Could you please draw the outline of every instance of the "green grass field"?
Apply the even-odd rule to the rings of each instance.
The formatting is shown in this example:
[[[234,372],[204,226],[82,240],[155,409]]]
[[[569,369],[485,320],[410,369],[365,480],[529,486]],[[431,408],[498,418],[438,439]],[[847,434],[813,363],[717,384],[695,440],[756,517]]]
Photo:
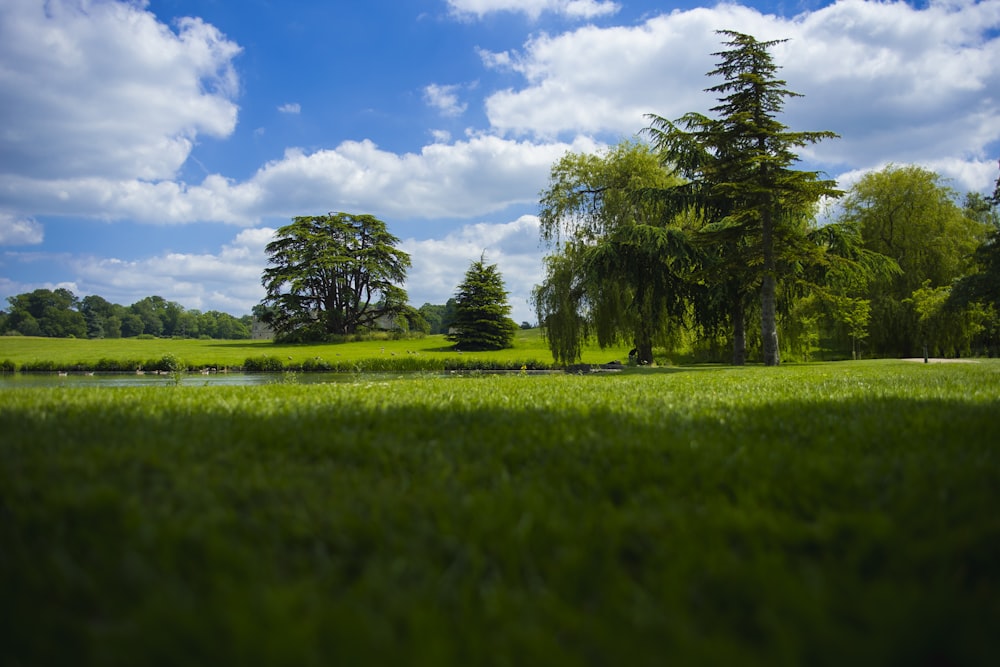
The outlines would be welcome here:
[[[349,664],[474,665],[570,664],[611,665],[716,664],[771,665],[1000,665],[1000,382],[1000,363],[920,364],[886,361],[757,368],[640,369],[620,374],[432,378],[311,385],[4,390],[0,395],[0,653],[4,665]]]
[[[547,368],[553,366],[553,360],[539,329],[518,330],[513,348],[492,352],[460,353],[441,335],[399,340],[373,340],[339,344],[282,345],[260,340],[121,339],[69,339],[18,337],[0,337],[0,360],[19,370],[57,371],[62,370],[136,370],[139,366],[150,370],[161,367],[164,357],[173,357],[192,370],[209,367],[235,369],[244,367],[248,359],[258,361],[269,358],[289,370],[440,370],[450,368],[517,368],[525,364],[533,368]],[[616,360],[626,363],[629,346],[602,350],[595,345],[585,349],[582,361],[589,364],[598,364]]]

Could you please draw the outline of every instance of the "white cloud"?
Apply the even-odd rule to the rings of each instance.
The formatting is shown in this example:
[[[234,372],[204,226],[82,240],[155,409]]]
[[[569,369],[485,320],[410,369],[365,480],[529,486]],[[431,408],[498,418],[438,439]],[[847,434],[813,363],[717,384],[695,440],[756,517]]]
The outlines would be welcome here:
[[[382,150],[371,141],[345,142],[335,148],[308,152],[290,148],[281,159],[264,164],[248,181],[237,182],[212,174],[195,186],[173,181],[152,182],[95,178],[43,180],[0,174],[0,197],[11,207],[32,211],[36,215],[71,215],[149,223],[223,222],[251,227],[270,217],[286,218],[307,213],[324,213],[332,210],[361,211],[399,219],[440,218],[463,218],[498,211],[512,205],[536,203],[538,192],[545,186],[551,165],[568,151],[595,151],[600,145],[584,137],[570,143],[535,143],[481,135],[450,144],[432,143],[417,153],[398,154]]]
[[[963,159],[956,157],[946,157],[934,160],[919,160],[909,163],[940,175],[945,184],[960,192],[968,190],[990,194],[997,177],[997,162],[993,160]],[[875,171],[879,171],[893,164],[899,166],[905,163],[896,163],[887,160],[844,172],[835,176],[840,188],[846,190],[853,186],[867,174]]]
[[[0,174],[0,196],[7,205],[16,209],[32,211],[36,215],[73,216],[88,217],[112,221],[125,220],[142,223],[222,222],[243,225],[256,224],[260,219],[252,210],[255,201],[259,196],[252,182],[236,187],[232,182],[217,175],[207,176],[200,185],[188,185],[182,182],[168,181],[121,180],[97,177],[56,179],[38,179]]]
[[[20,218],[0,212],[0,246],[35,245],[42,243],[44,239],[44,228],[39,222],[29,218]]]
[[[0,70],[0,206],[20,221],[54,214],[151,223],[222,222],[250,227],[275,218],[337,210],[370,212],[392,220],[475,217],[536,202],[552,164],[567,151],[589,151],[642,129],[648,111],[675,118],[689,111],[706,111],[716,100],[704,91],[720,44],[715,30],[735,26],[764,40],[791,38],[773,51],[790,88],[806,95],[788,100],[784,119],[792,129],[831,129],[844,137],[802,151],[804,159],[834,174],[893,162],[932,165],[954,179],[956,187],[984,190],[992,185],[992,160],[985,149],[1000,137],[1000,40],[1000,2],[937,1],[920,10],[906,4],[846,0],[787,19],[728,3],[656,16],[634,26],[603,28],[589,26],[561,34],[534,36],[520,52],[480,53],[484,65],[521,76],[522,86],[489,94],[485,107],[491,125],[455,141],[448,132],[429,130],[429,144],[416,152],[398,153],[382,149],[372,140],[346,141],[330,148],[290,149],[240,182],[215,173],[192,185],[173,177],[199,133],[225,136],[235,124],[235,47],[209,25],[186,19],[173,32],[134,3],[53,0],[49,15],[28,0],[0,3],[0,62],[16,65]],[[452,3],[468,12],[568,9],[567,2],[467,2]],[[457,86],[431,85],[425,91],[427,101],[448,113],[466,109]],[[121,95],[133,90],[143,94],[130,106]]]
[[[512,205],[536,203],[539,191],[545,186],[551,165],[568,150],[579,151],[596,149],[596,143],[585,139],[572,143],[539,144],[484,135],[449,144],[430,144],[417,153],[398,154],[382,150],[371,141],[345,142],[333,149],[307,153],[290,149],[282,159],[265,165],[244,185],[235,186],[234,191],[252,187],[260,195],[255,203],[258,211],[277,216],[300,214],[304,211],[361,210],[395,218],[464,218],[498,211]]]
[[[0,6],[0,112],[0,171],[28,177],[51,178],[97,177],[131,179],[171,179],[188,156],[199,134],[226,137],[234,130],[238,109],[232,100],[239,90],[232,60],[241,50],[213,27],[195,18],[180,19],[173,31],[142,8],[145,3],[93,2],[82,0],[5,0]]]
[[[11,296],[40,288],[66,287],[79,297],[97,293],[112,302],[127,305],[147,296],[158,295],[191,309],[224,311],[237,315],[247,314],[265,295],[259,279],[267,263],[264,247],[274,239],[275,229],[268,227],[243,229],[216,252],[196,253],[165,252],[137,259],[113,257],[54,255],[46,253],[6,253],[4,263],[59,263],[69,267],[73,279],[56,284],[16,282],[0,276],[0,295]],[[518,322],[535,320],[529,301],[531,289],[543,279],[541,259],[546,250],[539,245],[538,218],[530,214],[506,223],[479,223],[466,225],[438,239],[404,239],[398,247],[410,254],[413,263],[405,285],[412,304],[417,307],[424,303],[443,304],[453,296],[469,265],[484,253],[488,262],[497,264],[510,294],[508,300],[513,309],[512,317]]]
[[[448,4],[457,15],[481,18],[490,13],[503,12],[522,13],[534,20],[546,12],[582,20],[615,14],[621,8],[618,3],[608,0],[448,0]]]
[[[930,163],[959,159],[975,162],[984,159],[984,146],[1000,138],[1000,99],[992,92],[1000,89],[1000,36],[1000,2],[933,2],[922,10],[903,3],[866,3],[846,0],[804,16],[793,25],[795,41],[782,47],[780,55],[785,68],[782,74],[805,98],[788,102],[788,122],[799,128],[807,122],[812,128],[831,129],[842,135],[840,140],[825,143],[807,155],[831,163],[865,165],[888,162],[905,163]]]
[[[411,238],[403,241],[399,246],[411,255],[413,265],[409,272],[406,287],[411,304],[417,307],[424,303],[443,304],[454,295],[471,263],[479,259],[484,252],[487,263],[497,264],[509,294],[508,301],[512,307],[512,317],[518,322],[526,321],[533,322],[535,318],[529,300],[532,287],[541,282],[543,275],[542,258],[545,252],[539,243],[539,222],[537,216],[525,215],[511,222],[498,224],[482,223],[466,225],[440,239],[416,240]]]
[[[80,257],[71,260],[77,295],[98,294],[113,302],[127,305],[154,294],[182,304],[187,309],[218,310],[238,315],[247,314],[265,295],[259,279],[267,262],[264,248],[273,238],[274,230],[268,227],[242,230],[216,253],[189,254],[168,252],[136,260],[126,260],[118,258]]]
[[[286,114],[290,114],[295,115],[301,113],[301,105],[298,103],[287,103],[281,105],[277,108],[279,112]]]
[[[434,129],[429,131],[434,143],[442,144],[446,144],[451,141],[451,134],[448,130]]]
[[[544,139],[579,134],[628,136],[648,124],[642,115],[652,112],[672,119],[690,111],[707,112],[716,99],[702,90],[714,83],[704,75],[717,64],[710,54],[723,48],[715,31],[735,27],[762,40],[790,39],[773,50],[789,88],[806,96],[787,100],[784,121],[793,129],[830,129],[843,136],[802,152],[805,158],[831,166],[958,159],[974,162],[984,159],[984,147],[1000,138],[1000,99],[992,92],[1000,89],[1000,2],[937,1],[920,10],[904,2],[843,1],[791,18],[762,14],[753,9],[727,4],[656,16],[637,26],[606,28],[588,27],[557,35],[542,34],[529,41],[521,52],[480,53],[485,66],[516,71],[525,79],[523,87],[498,91],[487,98],[486,108],[493,130],[511,135]],[[990,183],[965,181],[964,187],[985,187]]]
[[[459,116],[465,112],[468,104],[459,102],[457,91],[461,88],[456,85],[446,85],[430,84],[424,88],[424,98],[428,105],[438,110],[442,115],[452,117]]]
[[[530,40],[521,52],[479,53],[486,66],[512,70],[525,78],[523,88],[497,91],[486,99],[486,109],[492,127],[497,131],[520,136],[550,137],[578,133],[607,133],[629,137],[647,124],[643,115],[654,111],[671,118],[692,110],[705,110],[714,100],[702,90],[710,84],[704,75],[714,66],[712,53],[720,50],[715,30],[733,24],[760,36],[766,20],[753,10],[733,5],[721,5],[711,10],[699,9],[654,17],[637,26],[602,28],[591,26],[556,35],[542,34]]]

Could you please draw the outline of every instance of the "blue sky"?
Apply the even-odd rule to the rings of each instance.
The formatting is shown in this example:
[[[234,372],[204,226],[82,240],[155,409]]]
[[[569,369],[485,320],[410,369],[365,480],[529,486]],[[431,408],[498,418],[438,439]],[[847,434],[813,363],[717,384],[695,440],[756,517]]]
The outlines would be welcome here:
[[[773,52],[789,88],[806,96],[788,101],[782,121],[795,130],[833,130],[843,137],[803,151],[803,167],[823,170],[846,188],[866,171],[890,164],[920,164],[949,178],[957,191],[989,191],[996,178],[1000,135],[1000,0],[954,0],[910,3],[851,0],[728,4],[613,0],[3,0],[0,17],[0,299],[41,287],[66,287],[79,296],[95,294],[126,305],[153,293],[191,308],[245,314],[262,296],[260,277],[272,231],[296,216],[338,211],[375,214],[385,221],[414,261],[406,287],[412,304],[444,303],[483,250],[504,275],[516,321],[532,320],[529,291],[543,277],[536,204],[552,163],[568,151],[593,151],[638,133],[650,111],[672,119],[690,111],[707,111],[714,101],[704,93],[719,45],[718,29],[737,29],[763,39],[789,39]]]

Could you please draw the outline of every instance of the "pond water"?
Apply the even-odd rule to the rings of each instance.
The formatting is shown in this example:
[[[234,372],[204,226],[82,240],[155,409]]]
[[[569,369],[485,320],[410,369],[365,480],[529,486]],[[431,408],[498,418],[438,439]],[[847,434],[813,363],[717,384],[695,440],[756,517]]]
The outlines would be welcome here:
[[[323,372],[293,373],[268,372],[248,373],[237,372],[204,374],[189,373],[182,376],[181,382],[182,386],[245,386],[275,384],[286,382],[301,384],[343,383],[360,381],[379,381],[391,379],[405,379],[433,377],[459,377],[483,374],[517,374],[519,371],[452,371],[446,372],[420,371],[416,372],[375,373],[345,373]],[[116,387],[171,386],[176,380],[168,374],[93,373],[71,372],[64,375],[53,373],[12,373],[0,374],[0,389],[74,387]],[[532,375],[553,372],[549,371],[527,371]]]
[[[171,375],[146,374],[142,375],[119,373],[97,373],[91,374],[71,372],[65,375],[54,373],[20,373],[0,375],[0,389],[72,387],[116,387],[171,386],[176,382]],[[349,373],[331,373],[323,372],[290,374],[261,372],[255,373],[229,372],[204,375],[199,373],[183,375],[180,382],[183,386],[240,386],[273,384],[291,381],[301,384],[344,382],[356,381],[360,375]],[[393,377],[418,377],[416,373],[398,374],[365,374],[365,379],[381,379]]]

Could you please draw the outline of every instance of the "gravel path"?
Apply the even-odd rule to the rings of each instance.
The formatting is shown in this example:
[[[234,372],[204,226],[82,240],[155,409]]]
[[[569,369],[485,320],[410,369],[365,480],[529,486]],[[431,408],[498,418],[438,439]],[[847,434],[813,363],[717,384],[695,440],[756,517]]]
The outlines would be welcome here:
[[[958,358],[931,358],[927,359],[927,363],[978,363],[978,361],[974,359]],[[922,357],[916,358],[904,358],[903,361],[919,362],[923,362],[926,360]]]

